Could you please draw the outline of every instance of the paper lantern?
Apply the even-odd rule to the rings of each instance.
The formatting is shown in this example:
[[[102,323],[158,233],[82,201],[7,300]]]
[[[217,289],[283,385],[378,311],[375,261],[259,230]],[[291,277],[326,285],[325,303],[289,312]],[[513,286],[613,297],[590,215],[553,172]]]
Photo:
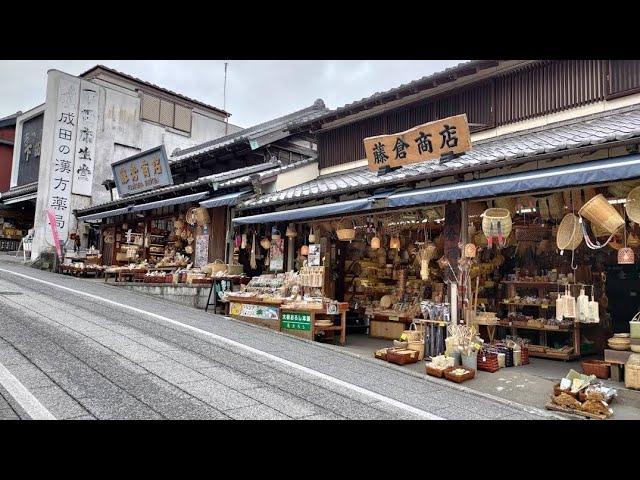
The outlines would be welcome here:
[[[374,236],[371,240],[371,248],[374,249],[379,249],[381,244],[380,239],[376,236]]]
[[[390,242],[389,248],[399,250],[400,248],[400,238],[397,236],[393,236],[395,237],[391,237]]]
[[[301,248],[300,253],[303,256],[307,256],[309,253],[309,247],[307,245],[303,245]]]
[[[625,264],[635,264],[635,257],[634,252],[631,248],[627,247],[622,247],[618,252],[618,264],[622,265]]]

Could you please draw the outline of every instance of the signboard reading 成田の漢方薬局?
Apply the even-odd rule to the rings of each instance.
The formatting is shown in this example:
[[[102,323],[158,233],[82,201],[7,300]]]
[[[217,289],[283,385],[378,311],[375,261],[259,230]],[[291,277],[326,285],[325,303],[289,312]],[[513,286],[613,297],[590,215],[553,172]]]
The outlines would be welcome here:
[[[124,197],[146,191],[173,184],[173,180],[169,166],[167,156],[163,145],[137,154],[119,161],[112,164],[113,175],[119,195]]]

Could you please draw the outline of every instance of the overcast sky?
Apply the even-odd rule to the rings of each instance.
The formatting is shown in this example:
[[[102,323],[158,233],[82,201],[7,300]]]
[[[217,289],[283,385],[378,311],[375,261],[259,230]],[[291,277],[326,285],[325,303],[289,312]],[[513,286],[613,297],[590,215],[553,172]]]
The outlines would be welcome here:
[[[389,89],[460,63],[462,60],[388,61],[322,61],[318,60],[304,61],[228,60],[226,110],[232,114],[230,123],[243,127],[248,127],[311,105],[318,98],[322,98],[327,106],[332,109],[381,91]],[[25,111],[44,102],[47,70],[54,68],[76,76],[99,63],[141,79],[217,107],[223,108],[224,61],[156,61],[152,60],[132,61],[93,60],[83,61],[0,61],[0,118],[20,110]]]

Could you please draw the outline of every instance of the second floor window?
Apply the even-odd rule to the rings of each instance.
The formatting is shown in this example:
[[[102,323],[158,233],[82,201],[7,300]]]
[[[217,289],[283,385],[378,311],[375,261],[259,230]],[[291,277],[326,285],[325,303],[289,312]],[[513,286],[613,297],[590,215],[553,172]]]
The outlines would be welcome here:
[[[141,104],[141,119],[150,121],[182,131],[189,133],[191,132],[191,109],[167,100],[162,99],[146,93],[142,93]]]

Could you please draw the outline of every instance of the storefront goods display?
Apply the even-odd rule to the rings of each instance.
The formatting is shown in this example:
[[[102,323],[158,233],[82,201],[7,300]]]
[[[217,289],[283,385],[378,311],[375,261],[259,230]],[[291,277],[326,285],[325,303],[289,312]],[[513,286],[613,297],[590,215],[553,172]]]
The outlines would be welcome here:
[[[475,369],[466,367],[450,367],[444,370],[444,377],[448,380],[452,381],[456,383],[461,383],[465,381],[473,379],[475,376]]]
[[[477,370],[493,373],[499,370],[500,368],[498,357],[499,353],[497,350],[491,349],[490,347],[486,347],[481,349],[477,356]]]
[[[565,215],[558,228],[556,239],[558,249],[562,251],[567,250],[576,250],[583,240],[583,233],[579,219],[576,215],[570,213]]]
[[[602,194],[598,194],[582,206],[578,213],[581,217],[585,218],[594,224],[604,229],[611,235],[615,234],[624,224],[624,220],[613,205],[612,206]]]
[[[581,363],[584,374],[589,375],[595,375],[597,378],[606,379],[610,378],[611,373],[610,369],[610,365],[606,362],[599,360],[585,360]]]
[[[612,337],[607,340],[608,345],[611,349],[615,350],[624,351],[630,350],[631,340],[628,338]]]
[[[608,403],[615,397],[617,393],[615,389],[606,387],[596,380],[596,375],[591,375],[581,374],[571,369],[569,372],[559,383],[554,386],[554,392],[551,401],[546,404],[545,408],[553,410],[576,414],[592,418],[604,419],[610,417],[613,413]]]
[[[400,365],[402,365],[419,362],[418,361],[419,352],[414,350],[406,349],[389,349],[387,352],[387,361]]]
[[[455,358],[444,355],[432,356],[430,363],[426,363],[426,373],[431,376],[440,377],[440,378],[444,376],[444,372],[447,368],[454,367],[455,363]]]
[[[625,365],[625,385],[627,388],[640,389],[640,354],[631,354]]]
[[[510,211],[503,208],[489,208],[482,215],[482,227],[484,235],[487,239],[487,243],[490,248],[495,240],[499,246],[504,246],[506,238],[510,235],[512,228],[512,223]]]
[[[633,222],[640,224],[640,187],[635,187],[637,188],[632,189],[627,196],[625,206],[626,213]]]
[[[353,224],[346,221],[342,221],[338,223],[336,229],[336,233],[339,241],[350,241],[354,240],[355,236],[355,229]]]

